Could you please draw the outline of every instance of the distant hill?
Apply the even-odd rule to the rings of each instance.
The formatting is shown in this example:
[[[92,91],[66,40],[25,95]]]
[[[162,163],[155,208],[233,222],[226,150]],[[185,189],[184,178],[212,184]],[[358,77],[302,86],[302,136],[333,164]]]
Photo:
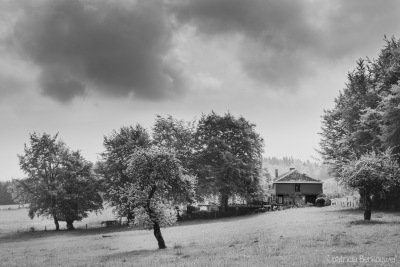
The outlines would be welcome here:
[[[275,158],[277,157],[267,157],[269,158],[264,158],[263,163],[263,167],[267,169],[272,178],[275,178],[275,170],[277,169],[279,175],[289,171],[290,168],[294,168],[300,172],[300,173],[304,173],[313,178],[321,180],[327,180],[333,177],[328,173],[328,168],[326,165],[315,162],[308,161],[302,161],[298,159],[294,159],[291,157]]]

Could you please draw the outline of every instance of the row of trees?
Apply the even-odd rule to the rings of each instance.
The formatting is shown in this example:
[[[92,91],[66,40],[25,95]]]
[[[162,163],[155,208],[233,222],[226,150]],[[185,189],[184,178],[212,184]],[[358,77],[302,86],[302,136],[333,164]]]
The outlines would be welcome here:
[[[385,44],[376,60],[365,59],[358,60],[355,70],[349,73],[346,86],[336,99],[334,109],[326,110],[322,118],[321,147],[320,151],[326,163],[330,165],[331,171],[340,181],[354,188],[359,189],[366,208],[365,219],[369,220],[371,215],[371,197],[375,206],[400,208],[399,166],[400,138],[400,41],[393,38],[389,39],[385,38]]]
[[[15,179],[9,189],[15,201],[29,204],[29,216],[47,216],[52,218],[58,231],[60,221],[66,221],[68,229],[73,229],[73,222],[87,216],[89,212],[102,210],[103,199],[115,207],[115,212],[120,216],[126,217],[136,225],[149,229],[153,229],[160,248],[166,248],[159,228],[170,225],[176,221],[175,206],[179,204],[186,204],[216,195],[220,197],[222,209],[226,208],[229,196],[238,195],[249,198],[262,193],[264,189],[262,165],[263,140],[255,131],[255,125],[249,122],[241,116],[237,118],[229,113],[221,116],[213,112],[202,116],[198,122],[187,122],[175,119],[171,116],[163,117],[157,115],[151,136],[142,125],[123,127],[105,136],[103,142],[104,150],[100,155],[100,160],[94,165],[83,158],[79,151],[72,151],[56,136],[51,136],[45,133],[41,135],[34,133],[30,135],[30,145],[25,145],[24,155],[19,155],[20,166],[26,175],[24,179]]]

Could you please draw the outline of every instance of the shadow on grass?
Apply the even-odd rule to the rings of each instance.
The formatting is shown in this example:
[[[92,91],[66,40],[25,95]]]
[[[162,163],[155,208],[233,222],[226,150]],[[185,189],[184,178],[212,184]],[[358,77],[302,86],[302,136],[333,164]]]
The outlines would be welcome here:
[[[39,231],[8,233],[0,235],[0,244],[3,243],[18,242],[30,240],[30,239],[45,238],[56,236],[87,236],[103,234],[103,237],[110,237],[106,235],[108,234],[121,232],[128,231],[132,231],[133,229],[126,226],[118,226],[114,227],[104,227],[85,229],[67,230],[53,231],[55,230],[43,231]]]
[[[135,259],[135,258],[148,256],[164,252],[166,250],[154,249],[152,250],[140,250],[125,252],[117,253],[101,257],[100,262],[104,263],[107,262],[112,262],[110,263],[117,261],[123,263],[132,264],[135,262],[130,262]]]
[[[349,208],[345,207],[341,208],[340,207],[332,209],[324,210],[325,212],[340,213],[347,215],[359,215],[364,216],[361,214],[363,214],[365,210],[362,208]],[[400,217],[400,212],[398,211],[392,211],[377,209],[373,209],[372,212],[372,217],[377,216],[381,216],[377,218],[379,218],[383,216],[387,216]]]
[[[172,227],[186,226],[191,225],[210,224],[223,222],[242,221],[259,216],[262,216],[267,214],[271,212],[265,212],[263,213],[256,213],[244,215],[237,216],[233,216],[207,219],[192,219],[188,220],[178,221],[178,224],[177,224]]]
[[[336,213],[355,214],[360,214],[364,212],[365,211],[361,208],[349,208],[345,207],[341,208],[338,207],[338,208],[327,210],[325,210],[323,211]]]
[[[393,225],[400,224],[400,222],[398,221],[386,221],[370,220],[353,220],[348,223],[349,226],[360,225]]]

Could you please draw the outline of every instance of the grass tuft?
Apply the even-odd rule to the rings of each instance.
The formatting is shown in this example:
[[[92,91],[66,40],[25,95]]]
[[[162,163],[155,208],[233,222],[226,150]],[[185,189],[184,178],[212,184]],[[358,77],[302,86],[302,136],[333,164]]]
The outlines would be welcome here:
[[[179,249],[182,248],[182,245],[175,243],[174,244],[173,248],[175,249]]]

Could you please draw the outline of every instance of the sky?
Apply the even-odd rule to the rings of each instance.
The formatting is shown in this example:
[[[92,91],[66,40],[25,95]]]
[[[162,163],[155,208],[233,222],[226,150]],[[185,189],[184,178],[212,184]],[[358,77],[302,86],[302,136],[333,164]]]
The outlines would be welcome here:
[[[194,120],[213,111],[221,115],[228,112],[235,116],[241,115],[256,125],[256,130],[265,141],[264,157],[290,157],[313,161],[320,158],[317,152],[320,138],[321,117],[324,110],[334,107],[334,99],[345,86],[347,74],[355,68],[357,59],[376,58],[384,45],[384,36],[400,38],[400,0],[346,0],[174,0],[0,0],[0,181],[24,177],[20,170],[17,154],[23,154],[25,143],[29,143],[29,134],[34,132],[56,134],[72,149],[81,151],[85,159],[95,162],[103,150],[103,137],[123,126],[141,124],[150,131],[157,115],[165,116],[170,115],[177,119]]]

